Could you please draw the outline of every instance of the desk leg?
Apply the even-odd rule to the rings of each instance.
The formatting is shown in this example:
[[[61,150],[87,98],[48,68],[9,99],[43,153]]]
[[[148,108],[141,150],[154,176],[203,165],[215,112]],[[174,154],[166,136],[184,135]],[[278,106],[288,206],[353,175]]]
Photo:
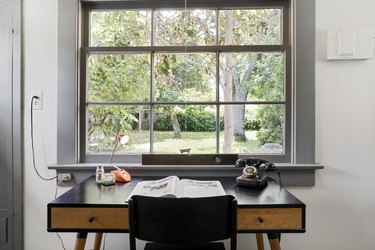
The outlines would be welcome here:
[[[82,233],[77,233],[74,249],[75,250],[84,250],[85,245],[87,236],[87,232],[80,232]]]
[[[264,250],[264,246],[263,235],[262,233],[256,233],[257,246],[257,250]]]
[[[280,234],[278,233],[270,233],[266,234],[268,235],[269,245],[270,243],[270,249],[273,250],[281,250],[280,243]]]
[[[96,233],[95,239],[94,248],[93,250],[100,250],[101,243],[102,239],[103,233],[98,233],[100,232]]]

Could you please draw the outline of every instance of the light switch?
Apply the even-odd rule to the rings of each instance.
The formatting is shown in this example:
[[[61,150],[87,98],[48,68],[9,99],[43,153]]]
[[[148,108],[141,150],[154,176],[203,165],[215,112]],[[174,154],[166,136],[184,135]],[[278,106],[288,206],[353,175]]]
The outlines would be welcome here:
[[[353,31],[347,30],[349,31],[339,31],[338,34],[338,56],[350,56],[354,57],[355,55],[355,32]]]
[[[375,34],[374,30],[367,29],[363,29],[349,30],[341,29],[343,30],[329,30],[327,33],[327,60],[353,60],[370,59],[374,57],[374,50]]]

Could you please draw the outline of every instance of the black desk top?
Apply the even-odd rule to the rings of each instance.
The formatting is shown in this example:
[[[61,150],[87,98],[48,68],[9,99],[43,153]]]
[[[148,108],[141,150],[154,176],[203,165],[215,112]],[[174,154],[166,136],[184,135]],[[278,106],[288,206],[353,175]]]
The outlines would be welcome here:
[[[99,207],[119,207],[128,206],[125,202],[132,190],[139,181],[148,180],[155,180],[163,178],[161,177],[133,177],[131,182],[127,183],[117,183],[111,186],[104,186],[96,184],[95,180],[95,176],[91,176],[56,199],[48,204],[49,207]],[[272,207],[298,207],[305,208],[305,204],[298,199],[283,188],[280,187],[276,182],[270,181],[266,187],[262,189],[257,189],[242,187],[237,187],[233,177],[201,177],[190,177],[190,179],[200,180],[219,180],[222,184],[227,194],[235,196],[238,201],[238,207],[259,207],[263,208]]]

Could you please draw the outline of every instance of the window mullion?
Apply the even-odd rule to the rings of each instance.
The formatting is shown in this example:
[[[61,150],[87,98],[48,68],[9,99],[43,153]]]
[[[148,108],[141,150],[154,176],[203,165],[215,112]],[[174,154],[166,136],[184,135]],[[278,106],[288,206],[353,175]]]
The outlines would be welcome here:
[[[154,124],[154,102],[155,104],[154,95],[154,67],[155,59],[154,61],[155,54],[156,53],[152,52],[150,54],[150,61],[151,59],[150,66],[150,110],[150,116],[149,120],[150,124],[149,123],[150,133],[150,153],[153,153],[154,137],[154,128],[153,130]]]
[[[153,50],[150,54],[150,61],[151,59],[150,66],[150,106],[149,104],[150,112],[150,116],[149,120],[150,124],[149,123],[150,132],[149,130],[150,136],[150,153],[153,153],[154,139],[154,129],[153,131],[154,123],[154,73],[154,65],[155,61],[154,59],[155,53]],[[151,9],[151,47],[155,46],[154,45],[155,37],[154,39],[155,31],[154,33],[155,21],[155,9]]]
[[[220,153],[220,111],[219,98],[220,92],[219,94],[220,83],[220,79],[219,62],[220,54],[218,50],[216,53],[216,101],[216,153]],[[220,9],[216,8],[216,46],[218,46],[219,40],[219,10]]]
[[[219,106],[220,100],[220,95],[219,91],[220,87],[220,66],[219,62],[220,58],[220,54],[217,50],[216,55],[216,98],[216,153],[219,153],[220,151],[220,104]]]
[[[152,50],[153,51],[161,53],[179,53],[210,52],[215,53],[216,51],[225,52],[283,52],[289,50],[289,45],[219,45],[215,46],[211,45],[204,46],[147,46],[109,47],[87,47],[88,52],[93,53],[122,53],[126,52],[135,53],[146,53]]]

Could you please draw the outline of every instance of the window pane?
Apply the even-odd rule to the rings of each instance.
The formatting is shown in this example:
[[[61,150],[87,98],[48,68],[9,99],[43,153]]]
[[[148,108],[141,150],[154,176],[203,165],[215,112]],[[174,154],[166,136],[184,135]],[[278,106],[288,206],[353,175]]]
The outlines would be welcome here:
[[[238,10],[219,10],[219,44],[224,45],[272,45],[281,44],[281,36],[280,32],[281,22],[281,9],[242,9]]]
[[[252,53],[222,53],[220,56],[220,87],[220,101],[232,101],[236,102],[251,101],[284,101],[284,77],[284,70],[285,66],[283,53],[278,52],[266,53],[254,52]]]
[[[220,109],[220,116],[224,125],[221,126],[220,137],[220,152],[225,153],[254,153],[261,154],[266,153],[279,154],[283,153],[284,137],[284,124],[285,117],[284,113],[285,105],[274,104],[276,105],[223,105]]]
[[[155,107],[154,130],[154,140],[153,151],[157,153],[174,153],[179,154],[181,149],[190,149],[190,153],[196,154],[211,153],[216,153],[216,110],[215,106],[189,105],[180,106],[170,105],[164,105]]]
[[[181,46],[204,45],[215,45],[216,29],[216,14],[214,10],[206,10],[196,9],[194,10],[159,10],[155,11],[155,45],[160,46]]]
[[[87,139],[87,153],[111,153],[114,147],[115,138],[118,133],[126,133],[129,137],[129,141],[124,145],[119,143],[115,154],[128,153],[148,153],[150,150],[150,145],[149,140],[150,136],[149,129],[149,106],[130,106],[108,105],[89,105],[87,111],[88,122]]]
[[[88,101],[142,101],[149,100],[150,90],[150,56],[144,54],[140,55],[128,54],[116,54],[112,55],[98,54],[89,55],[88,62]]]
[[[184,54],[155,54],[155,82],[154,95],[156,101],[212,101],[216,99],[215,62],[215,54]]]
[[[151,11],[143,10],[136,10],[134,11],[92,11],[90,17],[90,46],[142,46],[151,46]]]

